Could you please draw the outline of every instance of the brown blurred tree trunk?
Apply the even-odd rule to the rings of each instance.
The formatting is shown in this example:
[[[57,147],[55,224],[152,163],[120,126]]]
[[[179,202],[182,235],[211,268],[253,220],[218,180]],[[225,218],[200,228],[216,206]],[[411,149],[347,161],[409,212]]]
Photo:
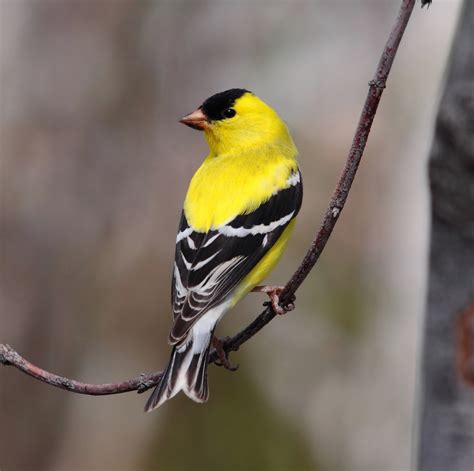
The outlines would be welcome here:
[[[441,100],[429,165],[432,200],[432,219],[429,285],[423,357],[421,413],[418,465],[420,470],[433,471],[441,470],[462,471],[474,468],[474,388],[462,381],[456,367],[458,349],[455,326],[460,312],[474,302],[474,47],[474,2],[466,1],[460,16],[460,22],[451,53],[451,57],[444,94]]]

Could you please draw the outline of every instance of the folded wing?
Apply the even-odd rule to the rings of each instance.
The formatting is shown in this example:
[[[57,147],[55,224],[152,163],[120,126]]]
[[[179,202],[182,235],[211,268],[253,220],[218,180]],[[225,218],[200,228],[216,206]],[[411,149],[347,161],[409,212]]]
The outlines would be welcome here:
[[[169,339],[170,343],[176,345],[185,340],[190,329],[206,312],[223,302],[272,247],[290,222],[297,214],[300,208],[302,199],[302,180],[298,170],[288,177],[288,187],[277,192],[266,202],[249,214],[241,214],[226,224],[206,233],[196,231],[189,225],[183,212],[177,237],[172,287],[172,303],[174,322]]]

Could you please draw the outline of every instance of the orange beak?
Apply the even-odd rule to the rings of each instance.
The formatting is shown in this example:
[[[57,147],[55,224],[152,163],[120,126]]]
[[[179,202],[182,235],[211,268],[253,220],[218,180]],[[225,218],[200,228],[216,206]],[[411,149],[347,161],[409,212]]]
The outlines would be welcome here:
[[[178,121],[194,129],[199,130],[205,130],[209,128],[209,122],[207,117],[200,108],[195,111],[183,117],[183,118]]]

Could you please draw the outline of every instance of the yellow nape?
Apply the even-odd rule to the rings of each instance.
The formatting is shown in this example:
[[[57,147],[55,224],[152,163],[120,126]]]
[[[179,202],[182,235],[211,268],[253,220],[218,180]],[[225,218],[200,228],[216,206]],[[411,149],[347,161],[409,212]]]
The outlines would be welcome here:
[[[297,219],[293,219],[284,230],[278,240],[268,252],[243,280],[234,292],[231,302],[231,308],[250,291],[264,280],[272,270],[281,258],[293,231]]]
[[[232,118],[211,122],[209,129],[205,131],[205,136],[210,148],[210,153],[191,180],[184,205],[184,209],[188,222],[195,230],[205,232],[225,224],[238,215],[251,212],[271,197],[275,192],[288,187],[287,180],[290,174],[298,168],[296,160],[297,150],[286,126],[275,111],[253,94],[245,93],[242,97],[238,98],[233,107],[237,114]]]

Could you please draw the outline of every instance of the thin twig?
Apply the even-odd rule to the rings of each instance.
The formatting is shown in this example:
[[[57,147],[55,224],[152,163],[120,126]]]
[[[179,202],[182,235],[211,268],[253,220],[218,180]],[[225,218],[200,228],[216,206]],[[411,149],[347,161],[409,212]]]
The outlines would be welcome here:
[[[399,45],[414,6],[416,0],[403,0],[396,20],[382,54],[373,80],[369,82],[369,90],[346,163],[341,176],[332,197],[320,227],[306,255],[298,268],[286,285],[280,297],[282,305],[288,304],[297,290],[318,260],[330,236],[344,206],[349,192],[357,171],[384,88]],[[226,351],[236,351],[246,341],[254,335],[274,318],[276,314],[269,307],[257,317],[249,326],[223,344]]]
[[[8,345],[0,344],[0,363],[7,365],[13,366],[21,371],[34,378],[53,386],[64,389],[71,392],[90,395],[106,395],[115,394],[133,391],[143,392],[157,384],[161,376],[161,372],[146,374],[142,374],[135,378],[116,383],[94,384],[85,383],[59,376],[44,370],[29,362]]]
[[[400,42],[415,4],[415,0],[403,0],[396,20],[379,62],[374,78],[369,84],[369,90],[346,163],[320,227],[307,253],[299,267],[286,285],[280,297],[282,306],[289,305],[296,291],[317,262],[330,236],[344,206],[353,181],[355,177],[380,100],[382,94]],[[13,366],[36,379],[72,392],[93,395],[106,395],[134,391],[143,392],[157,384],[162,372],[142,375],[136,378],[118,383],[98,384],[92,384],[82,383],[52,374],[30,363],[22,357],[8,345],[0,345],[0,363]],[[240,332],[224,342],[223,347],[226,352],[237,351],[241,345],[252,337],[274,318],[276,313],[268,306],[256,319]],[[209,358],[209,362],[217,361],[217,355],[214,350]]]

